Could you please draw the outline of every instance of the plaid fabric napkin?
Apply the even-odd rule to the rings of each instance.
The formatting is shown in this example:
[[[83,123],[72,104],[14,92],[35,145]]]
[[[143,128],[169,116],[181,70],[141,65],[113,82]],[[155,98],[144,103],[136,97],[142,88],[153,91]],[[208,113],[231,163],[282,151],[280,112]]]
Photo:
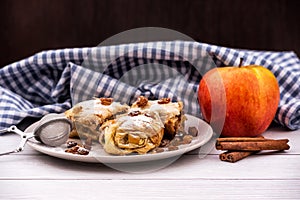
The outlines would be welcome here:
[[[18,62],[11,64],[0,69],[0,129],[5,128],[13,124],[17,124],[26,117],[39,117],[52,112],[60,113],[68,109],[75,103],[97,96],[112,97],[116,100],[129,104],[140,95],[144,95],[150,98],[170,97],[174,100],[182,100],[184,104],[186,113],[201,117],[197,96],[198,83],[205,72],[215,66],[219,67],[239,64],[240,57],[244,57],[244,65],[253,64],[261,65],[271,70],[279,81],[281,96],[280,103],[274,121],[292,130],[300,128],[300,61],[294,52],[276,52],[243,50],[227,48],[203,43],[180,41],[166,41],[164,42],[151,42],[99,47],[63,49],[44,51]]]

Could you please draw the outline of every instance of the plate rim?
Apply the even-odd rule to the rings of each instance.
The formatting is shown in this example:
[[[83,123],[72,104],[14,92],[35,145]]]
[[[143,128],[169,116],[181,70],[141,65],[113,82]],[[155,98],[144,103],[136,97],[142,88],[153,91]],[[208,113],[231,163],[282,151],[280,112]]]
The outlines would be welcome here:
[[[206,131],[205,133],[207,136],[202,140],[198,142],[197,141],[192,144],[188,144],[184,147],[173,151],[166,151],[159,153],[150,154],[134,155],[112,155],[106,154],[108,155],[102,155],[98,157],[86,155],[80,155],[62,152],[60,151],[54,151],[58,148],[64,148],[60,146],[58,147],[50,147],[37,142],[35,139],[28,140],[28,145],[35,150],[42,153],[50,156],[67,160],[82,162],[91,163],[104,163],[102,164],[109,163],[133,163],[151,161],[165,159],[178,156],[179,157],[186,153],[198,148],[206,144],[212,138],[213,134],[213,129],[208,123],[201,119],[193,115],[185,114],[186,118],[199,121],[201,124],[201,126],[205,126]],[[32,124],[26,128],[24,132],[29,132],[37,125],[39,121]]]

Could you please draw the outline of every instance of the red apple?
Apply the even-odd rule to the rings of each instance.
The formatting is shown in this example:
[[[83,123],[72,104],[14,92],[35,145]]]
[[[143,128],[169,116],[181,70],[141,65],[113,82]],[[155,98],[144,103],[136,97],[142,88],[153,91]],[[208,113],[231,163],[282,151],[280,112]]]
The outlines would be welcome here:
[[[209,123],[217,123],[219,117],[212,117],[213,113],[224,112],[223,118],[225,118],[224,125],[221,132],[221,135],[227,137],[246,137],[257,136],[263,133],[270,125],[274,117],[279,104],[280,94],[278,83],[275,77],[271,71],[261,66],[254,65],[246,66],[215,68],[207,72],[203,77],[199,84],[198,97],[201,111],[204,119]]]

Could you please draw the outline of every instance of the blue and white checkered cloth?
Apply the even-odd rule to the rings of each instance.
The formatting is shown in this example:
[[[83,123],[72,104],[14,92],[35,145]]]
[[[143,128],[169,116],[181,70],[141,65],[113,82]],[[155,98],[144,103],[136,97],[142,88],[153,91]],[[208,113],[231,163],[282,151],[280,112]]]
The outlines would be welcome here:
[[[300,60],[294,52],[279,52],[257,51],[234,49],[196,42],[178,41],[163,41],[159,42],[150,42],[98,47],[64,49],[44,51],[18,62],[11,64],[0,69],[0,129],[5,128],[13,124],[17,124],[27,117],[39,117],[52,112],[60,113],[70,108],[73,104],[97,96],[112,97],[119,102],[130,103],[141,94],[153,98],[170,97],[174,100],[183,100],[186,113],[201,117],[197,97],[198,84],[203,74],[215,65],[218,67],[238,65],[242,56],[244,60],[244,65],[253,64],[261,65],[272,71],[276,77],[280,86],[281,100],[274,121],[292,130],[300,129]],[[210,59],[205,59],[208,54]]]

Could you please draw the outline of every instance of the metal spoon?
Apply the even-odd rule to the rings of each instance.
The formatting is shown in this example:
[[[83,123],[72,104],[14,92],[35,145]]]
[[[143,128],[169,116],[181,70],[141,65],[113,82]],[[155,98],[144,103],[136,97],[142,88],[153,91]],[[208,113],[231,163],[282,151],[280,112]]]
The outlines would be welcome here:
[[[0,133],[11,132],[13,132],[17,134],[21,137],[21,141],[19,145],[15,150],[3,153],[0,153],[0,156],[5,155],[12,153],[16,153],[22,151],[28,139],[33,138],[33,137],[38,141],[48,146],[53,146],[51,147],[59,146],[65,143],[67,140],[72,127],[72,124],[67,118],[60,114],[52,114],[54,113],[46,115],[38,122],[38,125],[34,128],[33,132],[27,133],[24,132],[20,130],[15,126],[14,125],[6,129],[0,130]]]

